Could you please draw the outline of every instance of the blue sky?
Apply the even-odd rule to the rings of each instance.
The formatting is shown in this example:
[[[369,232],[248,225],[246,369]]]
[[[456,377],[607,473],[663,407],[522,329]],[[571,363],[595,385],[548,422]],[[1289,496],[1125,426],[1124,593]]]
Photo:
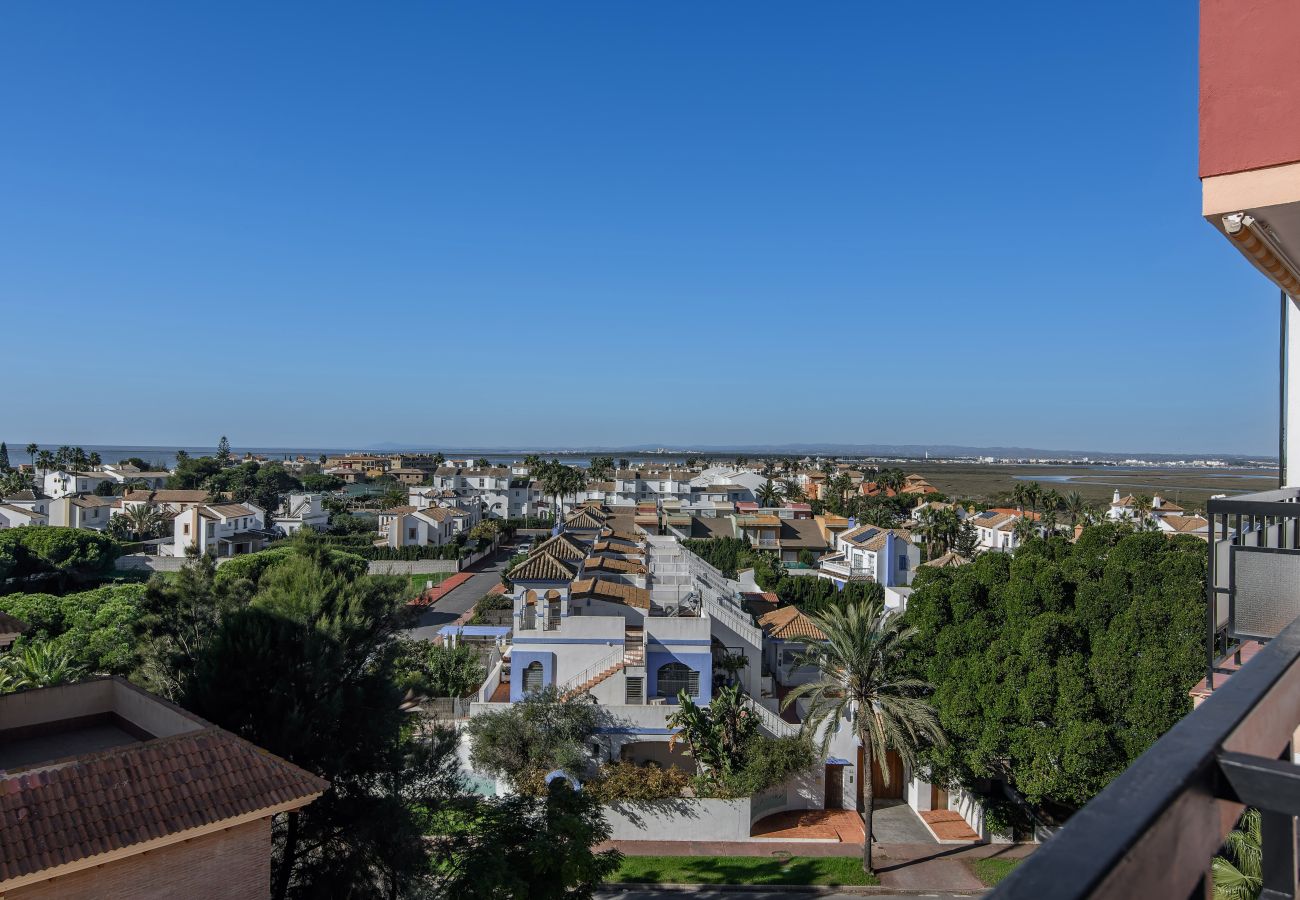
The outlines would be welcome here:
[[[1271,452],[1276,444],[1276,294],[1200,217],[1196,163],[1196,18],[1188,4],[761,3],[557,3],[7,3],[0,15],[0,291],[9,386],[0,416],[0,438],[90,444],[210,444],[223,432],[237,445],[361,446],[388,441],[446,446],[899,442],[1158,451]]]

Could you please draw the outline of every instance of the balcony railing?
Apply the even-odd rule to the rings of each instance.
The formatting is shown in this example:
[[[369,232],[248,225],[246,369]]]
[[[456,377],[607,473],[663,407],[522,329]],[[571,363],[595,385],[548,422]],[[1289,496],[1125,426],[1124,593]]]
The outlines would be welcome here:
[[[1296,817],[1300,812],[1300,766],[1293,764],[1293,738],[1300,714],[1300,489],[1290,488],[1208,501],[1210,549],[1207,573],[1207,686],[1211,694],[1069,821],[1060,832],[997,887],[994,897],[1075,900],[1084,898],[1209,897],[1212,887],[1210,863],[1246,805],[1260,809],[1265,899],[1297,897]],[[1227,679],[1221,664],[1231,654],[1240,658],[1241,641],[1256,641],[1262,648]]]
[[[1240,664],[1240,641],[1268,640],[1300,615],[1300,595],[1292,587],[1300,581],[1300,488],[1292,487],[1207,501],[1208,537],[1213,551],[1209,555],[1207,578],[1207,688],[1213,691],[1220,664],[1229,652],[1237,656],[1236,663]]]

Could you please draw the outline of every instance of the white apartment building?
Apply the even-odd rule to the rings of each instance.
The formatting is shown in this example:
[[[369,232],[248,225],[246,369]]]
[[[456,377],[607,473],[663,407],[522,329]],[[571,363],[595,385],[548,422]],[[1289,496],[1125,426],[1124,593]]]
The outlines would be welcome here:
[[[416,495],[446,497],[448,491],[453,493],[459,505],[467,507],[473,504],[482,504],[487,516],[493,518],[535,517],[543,510],[549,510],[550,498],[544,498],[539,484],[527,478],[513,473],[511,467],[465,467],[445,466],[437,468],[430,477],[431,485],[411,488],[409,494],[413,506],[417,504]]]

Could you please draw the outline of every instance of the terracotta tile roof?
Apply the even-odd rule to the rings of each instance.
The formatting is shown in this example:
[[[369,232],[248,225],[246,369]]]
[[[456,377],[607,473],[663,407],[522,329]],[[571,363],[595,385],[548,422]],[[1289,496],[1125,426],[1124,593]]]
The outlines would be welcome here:
[[[650,594],[648,590],[629,585],[611,581],[594,579],[584,579],[573,582],[571,596],[580,599],[596,599],[620,603],[633,607],[648,610],[650,606]]]
[[[545,552],[563,561],[574,562],[584,559],[587,555],[587,550],[571,536],[563,533],[551,537],[536,546],[530,555]]]
[[[1161,517],[1163,523],[1171,527],[1175,532],[1184,533],[1193,533],[1205,530],[1208,525],[1208,520],[1199,516],[1168,515]]]
[[[613,540],[631,544],[639,545],[642,539],[641,537],[633,533],[615,530],[610,528],[605,528],[600,533],[599,537],[603,539],[607,542]]]
[[[797,606],[786,606],[764,614],[758,620],[759,625],[769,637],[782,640],[790,640],[802,637],[825,641],[826,636]]]
[[[224,518],[233,518],[254,515],[254,511],[244,504],[236,503],[221,504],[209,505],[207,508],[216,514]]]
[[[142,489],[132,489],[125,492],[122,497],[126,501],[165,503],[202,503],[206,501],[208,494],[203,490],[189,490],[167,489],[153,491]]]
[[[975,514],[970,520],[975,527],[997,529],[1010,522],[1013,528],[1016,515],[994,510],[988,510]]]
[[[278,807],[305,805],[328,788],[329,783],[213,725],[199,730],[77,757],[63,764],[44,764],[0,778],[0,864],[0,890],[6,881],[181,832]]]
[[[509,572],[507,576],[512,582],[527,581],[571,581],[575,576],[576,570],[547,551],[534,554]]]
[[[621,574],[643,575],[649,572],[644,564],[635,561],[603,556],[594,556],[587,559],[584,564],[584,572],[607,572]]]
[[[14,513],[22,515],[29,518],[45,518],[47,514],[37,512],[32,509],[7,503],[0,503],[0,509],[4,509]]]
[[[742,515],[737,517],[737,523],[742,527],[779,527],[781,524],[781,520],[778,516],[769,514],[756,514],[752,515]]]
[[[773,592],[746,592],[741,594],[743,604],[748,612],[756,617],[760,617],[775,610],[779,607],[779,596]]]
[[[598,530],[604,527],[607,516],[592,508],[585,508],[576,511],[564,520],[563,527],[567,529],[590,530]]]
[[[640,546],[621,541],[602,540],[595,542],[592,548],[593,552],[600,553],[611,553],[626,556],[637,556],[644,557],[645,552]]]
[[[95,508],[110,507],[116,504],[116,499],[89,494],[74,494],[68,496],[72,505],[83,508]]]
[[[398,516],[410,514],[417,511],[416,506],[407,505],[385,509],[379,512],[378,516]]]
[[[967,564],[969,560],[962,556],[952,551],[948,551],[940,556],[921,564],[924,566],[938,568],[944,568],[955,567]]]
[[[840,535],[839,539],[851,545],[856,548],[876,552],[884,549],[891,533],[899,540],[910,541],[910,534],[900,529],[881,528],[877,526],[866,525],[855,528]]]

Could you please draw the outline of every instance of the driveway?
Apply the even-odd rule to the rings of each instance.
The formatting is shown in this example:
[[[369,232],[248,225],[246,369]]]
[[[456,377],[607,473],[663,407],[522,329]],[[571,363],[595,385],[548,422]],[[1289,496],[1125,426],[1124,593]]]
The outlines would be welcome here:
[[[476,604],[479,599],[493,587],[501,583],[500,577],[506,563],[514,553],[513,547],[501,548],[494,556],[483,559],[466,571],[474,573],[470,579],[452,590],[423,612],[416,626],[405,632],[409,638],[432,640],[441,627],[453,621]]]

